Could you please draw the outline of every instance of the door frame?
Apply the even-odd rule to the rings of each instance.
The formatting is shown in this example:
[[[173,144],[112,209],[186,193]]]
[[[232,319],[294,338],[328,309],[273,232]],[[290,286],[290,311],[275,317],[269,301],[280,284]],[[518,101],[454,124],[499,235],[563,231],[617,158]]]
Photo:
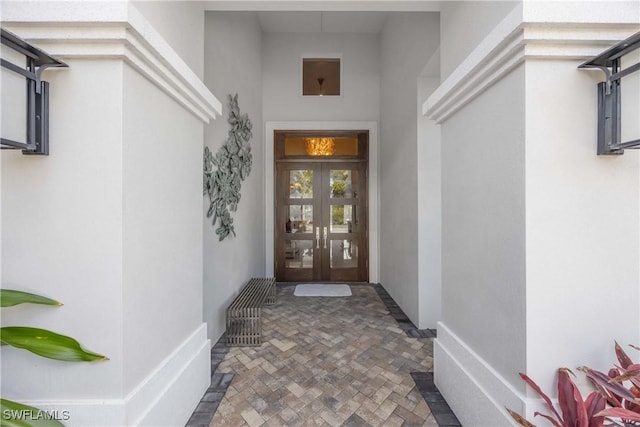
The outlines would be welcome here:
[[[372,121],[290,121],[284,122],[266,121],[265,126],[264,165],[265,187],[265,273],[267,277],[274,277],[275,253],[275,180],[274,131],[279,130],[290,130],[301,131],[308,130],[331,131],[350,131],[365,130],[369,132],[368,183],[368,191],[369,271],[369,281],[373,283],[379,282],[379,209],[378,186],[378,158],[379,154],[378,133],[378,122]]]

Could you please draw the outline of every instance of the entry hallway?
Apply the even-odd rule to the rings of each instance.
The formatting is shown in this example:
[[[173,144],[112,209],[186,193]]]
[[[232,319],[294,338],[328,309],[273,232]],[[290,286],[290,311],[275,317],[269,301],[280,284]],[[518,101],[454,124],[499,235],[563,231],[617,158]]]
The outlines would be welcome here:
[[[211,421],[211,426],[394,426],[438,426],[409,373],[432,371],[432,338],[410,338],[399,326],[372,285],[351,285],[353,295],[349,297],[297,297],[293,295],[295,286],[278,286],[276,305],[263,307],[263,343],[261,347],[231,347],[217,368],[216,374],[230,373],[234,376]]]

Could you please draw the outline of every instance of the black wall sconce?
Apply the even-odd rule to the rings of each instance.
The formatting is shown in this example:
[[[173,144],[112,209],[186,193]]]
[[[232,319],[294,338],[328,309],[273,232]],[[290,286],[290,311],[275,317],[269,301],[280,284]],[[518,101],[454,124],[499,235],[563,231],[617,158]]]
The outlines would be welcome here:
[[[49,155],[48,131],[49,99],[49,83],[41,80],[42,71],[50,67],[68,67],[65,63],[52,57],[46,53],[23,40],[14,34],[4,29],[0,29],[1,33],[2,54],[0,60],[0,64],[2,68],[2,134],[0,140],[0,149],[22,149],[23,154]],[[17,65],[24,60],[24,65]]]
[[[601,54],[582,64],[578,68],[596,68],[602,70],[605,74],[606,80],[598,84],[598,126],[597,155],[619,155],[624,153],[624,149],[640,149],[640,134],[637,134],[638,138],[622,142],[622,101],[623,95],[622,84],[623,78],[640,71],[640,61],[628,65],[629,60],[633,61],[634,55],[640,53],[640,32],[610,48]],[[638,110],[638,117],[630,118],[638,128],[640,133],[640,72],[637,81],[633,80],[636,92],[625,91],[624,96],[628,96]]]

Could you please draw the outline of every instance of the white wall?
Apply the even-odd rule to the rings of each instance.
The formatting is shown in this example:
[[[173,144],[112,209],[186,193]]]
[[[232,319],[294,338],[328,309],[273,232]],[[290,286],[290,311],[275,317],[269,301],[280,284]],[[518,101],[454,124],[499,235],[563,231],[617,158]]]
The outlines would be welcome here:
[[[247,113],[253,124],[253,137],[250,142],[253,156],[252,172],[242,184],[240,201],[237,212],[232,212],[236,235],[219,242],[215,230],[218,225],[212,227],[211,220],[205,216],[209,206],[208,196],[204,196],[204,316],[209,328],[209,337],[215,342],[225,330],[225,310],[244,284],[252,277],[262,277],[264,273],[264,224],[262,216],[264,209],[264,194],[262,92],[261,31],[256,15],[252,13],[207,12],[205,30],[205,83],[224,103],[222,117],[205,128],[205,144],[215,154],[228,137],[229,126],[226,119],[228,115],[227,95],[237,93],[241,113]]]
[[[39,407],[71,413],[66,425],[184,425],[210,382],[210,347],[202,317],[202,159],[203,117],[215,110],[211,93],[203,93],[201,83],[173,51],[129,3],[80,3],[73,6],[34,2],[29,11],[20,3],[12,4],[3,24],[69,63],[69,69],[44,72],[44,79],[51,82],[50,123],[51,156],[24,156],[19,152],[2,152],[2,286],[40,293],[65,302],[61,308],[20,306],[1,311],[3,324],[39,325],[76,338],[88,349],[108,355],[109,361],[88,364],[51,361],[5,346],[2,350],[2,396]],[[124,47],[123,38],[109,38],[124,33],[145,43]],[[148,69],[140,64],[161,64],[170,57],[176,67]],[[92,19],[110,23],[108,30],[100,32]],[[191,100],[200,104],[200,110],[189,106]],[[85,43],[90,37],[101,42]]]
[[[526,358],[525,291],[525,237],[524,128],[525,124],[524,97],[525,69],[521,66],[442,124],[442,272],[443,324],[480,357],[517,389],[524,390],[524,385],[516,373],[524,371]],[[443,386],[448,393],[453,384],[436,371],[438,386]],[[500,104],[497,100],[510,100]]]
[[[437,322],[441,319],[442,247],[442,211],[441,176],[442,172],[441,161],[441,143],[440,126],[425,116],[421,115],[421,107],[424,101],[439,85],[439,77],[431,77],[422,75],[418,80],[418,94],[417,98],[418,112],[417,180],[418,202],[418,252],[419,256],[418,269],[418,292],[419,308],[418,327],[422,329],[427,328],[437,328]],[[439,51],[435,54],[439,59]]]
[[[561,366],[575,367],[585,365],[605,371],[614,364],[613,341],[617,340],[622,345],[640,342],[640,275],[638,270],[640,221],[639,153],[635,150],[626,150],[623,156],[596,156],[597,112],[596,85],[603,75],[576,69],[578,61],[531,61],[526,64],[527,142],[526,146],[527,324],[527,371],[546,389],[551,390],[554,370]],[[595,316],[604,307],[615,307],[616,316]],[[554,349],[552,357],[537,350],[543,346]]]
[[[45,400],[50,398],[69,399],[115,398],[120,395],[123,384],[122,299],[122,149],[123,109],[119,98],[113,94],[122,93],[122,64],[118,61],[70,61],[68,70],[44,73],[51,85],[50,114],[51,156],[22,156],[20,151],[1,150],[2,162],[2,287],[23,290],[48,296],[64,303],[62,307],[21,306],[1,309],[2,324],[43,327],[75,338],[88,349],[107,355],[111,360],[103,363],[75,364],[43,359],[25,351],[2,347],[2,396],[11,399]],[[101,90],[95,90],[96,78],[101,82]]]
[[[181,1],[165,0],[161,1],[139,0],[133,0],[132,2],[138,11],[142,13],[149,22],[153,26],[181,57],[195,73],[201,80],[204,72],[204,3],[200,1]]]
[[[375,34],[366,34],[292,33],[265,33],[263,37],[263,57],[264,121],[338,121],[379,120],[380,114],[379,81],[379,37]],[[302,97],[301,92],[301,58],[306,55],[320,56],[336,54],[342,55],[343,78],[342,83],[343,95],[339,97],[330,96],[320,97]]]
[[[377,129],[380,109],[379,35],[366,33],[264,33],[262,46],[263,60],[264,117],[268,127],[277,123],[280,128],[293,129],[325,129],[329,130],[352,129],[370,129],[369,177],[370,189],[369,199],[370,253],[370,280],[378,279],[378,239],[377,224],[378,218],[376,185],[378,174],[378,151],[378,136]],[[301,60],[306,55],[339,55],[342,59],[342,96],[302,97],[301,92]],[[273,224],[267,213],[267,233],[272,233]],[[273,270],[273,248],[267,258],[270,263],[267,268]],[[273,176],[273,171],[266,171],[267,185]],[[273,190],[266,195],[273,197]],[[266,166],[273,168],[273,162]]]
[[[436,383],[463,425],[486,426],[507,425],[511,422],[503,407],[510,407],[533,419],[533,412],[543,408],[539,397],[518,378],[517,372],[525,372],[553,396],[556,369],[586,365],[606,371],[614,363],[613,340],[632,344],[640,339],[640,320],[637,309],[640,298],[639,248],[640,198],[638,153],[628,151],[623,157],[600,157],[596,156],[597,114],[596,85],[602,74],[578,70],[578,65],[616,38],[638,29],[627,24],[640,10],[626,2],[614,9],[600,3],[555,2],[546,9],[543,3],[531,1],[523,10],[528,20],[524,35],[517,9],[491,33],[438,90],[425,105],[442,124],[442,184],[443,200],[442,255],[443,317],[434,346]],[[461,4],[449,25],[465,26],[466,18],[478,12],[476,5]],[[458,55],[465,45],[443,35],[442,58]],[[615,305],[616,316],[604,318],[593,314]],[[521,50],[506,46],[505,40],[524,40]],[[580,29],[566,21],[583,23]],[[579,375],[577,381],[585,386],[584,377]],[[536,60],[526,56],[535,50]],[[527,40],[528,30],[536,35]],[[484,67],[492,60],[490,72]]]
[[[442,2],[441,11],[441,49],[443,53],[441,59],[441,78],[443,82],[451,73],[473,50],[503,18],[509,14],[522,0],[508,0],[504,1],[448,1]]]
[[[433,13],[398,13],[389,16],[381,33],[381,99],[380,124],[381,132],[380,155],[380,269],[381,283],[412,321],[420,325],[418,274],[420,260],[418,242],[418,125],[416,101],[418,94],[418,78],[427,63],[439,46],[439,16]]]
[[[162,93],[130,67],[124,68],[123,188],[123,284],[123,304],[125,361],[124,380],[125,391],[129,392],[157,365],[202,323],[202,245],[203,231],[201,219],[202,150],[203,126],[198,119]],[[166,315],[173,312],[181,315]]]

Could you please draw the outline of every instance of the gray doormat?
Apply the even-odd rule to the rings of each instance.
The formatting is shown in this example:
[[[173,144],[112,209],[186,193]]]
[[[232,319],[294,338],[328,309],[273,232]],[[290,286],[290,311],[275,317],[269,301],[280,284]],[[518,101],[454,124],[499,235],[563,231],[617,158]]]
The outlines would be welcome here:
[[[351,296],[352,294],[350,287],[346,284],[299,284],[295,286],[294,296],[303,297],[342,297]]]

